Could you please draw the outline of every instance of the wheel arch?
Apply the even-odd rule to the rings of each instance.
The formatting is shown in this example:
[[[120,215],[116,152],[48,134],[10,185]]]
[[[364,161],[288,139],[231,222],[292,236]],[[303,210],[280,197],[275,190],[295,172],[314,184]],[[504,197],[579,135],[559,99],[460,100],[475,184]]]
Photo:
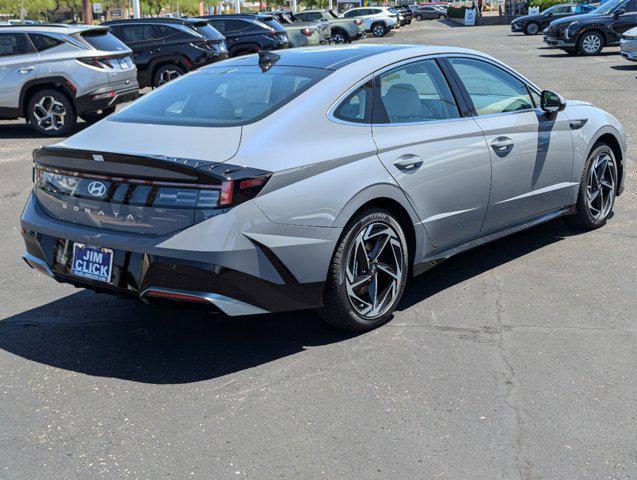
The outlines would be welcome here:
[[[595,136],[590,145],[588,151],[588,155],[600,144],[605,143],[611,148],[617,162],[618,176],[618,183],[619,187],[617,195],[621,194],[623,190],[624,177],[625,157],[620,141],[618,140],[619,136],[616,132],[609,131],[609,129],[604,129]]]
[[[411,270],[415,262],[420,260],[416,252],[423,252],[426,241],[424,228],[418,228],[420,221],[416,213],[400,188],[390,184],[371,186],[356,194],[341,211],[335,221],[333,226],[343,228],[360,212],[373,207],[384,209],[394,216],[403,229],[408,244],[409,264]]]
[[[27,114],[27,106],[33,94],[40,90],[49,88],[59,91],[65,95],[66,95],[75,108],[75,96],[76,88],[69,80],[61,76],[55,76],[53,77],[46,77],[29,81],[21,88],[19,99],[19,106],[20,114],[26,118]]]

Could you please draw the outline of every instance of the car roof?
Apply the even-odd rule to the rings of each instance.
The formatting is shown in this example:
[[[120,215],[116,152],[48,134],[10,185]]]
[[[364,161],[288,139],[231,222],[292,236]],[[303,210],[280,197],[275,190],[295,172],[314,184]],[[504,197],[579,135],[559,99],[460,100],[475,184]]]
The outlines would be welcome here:
[[[428,46],[422,46],[391,44],[373,44],[349,45],[341,46],[320,46],[308,48],[301,48],[278,50],[273,53],[280,57],[274,64],[278,66],[289,66],[318,68],[332,70],[336,70],[365,60],[369,61],[373,58],[382,64],[383,57],[387,58],[389,63],[418,56],[448,53],[470,53],[488,57],[480,52],[454,47]],[[256,65],[256,55],[249,55],[224,61],[222,65]],[[397,55],[397,52],[402,52],[402,55]],[[401,57],[397,61],[395,57]]]
[[[25,24],[23,25],[0,25],[0,31],[5,32],[10,31],[14,32],[51,33],[74,34],[79,32],[92,31],[107,30],[107,27],[78,24]]]
[[[107,22],[103,22],[102,25],[108,25],[134,23],[148,23],[189,25],[194,24],[198,24],[205,23],[205,18],[172,18],[168,17],[166,18],[148,18],[136,19],[132,18],[130,19],[112,20]]]

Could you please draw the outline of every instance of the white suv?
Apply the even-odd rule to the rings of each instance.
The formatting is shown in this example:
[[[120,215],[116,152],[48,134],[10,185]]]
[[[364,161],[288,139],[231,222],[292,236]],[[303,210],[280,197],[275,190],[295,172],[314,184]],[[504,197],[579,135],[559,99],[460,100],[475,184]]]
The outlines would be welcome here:
[[[0,118],[6,119],[25,118],[37,132],[49,136],[64,136],[75,126],[78,116],[89,122],[97,121],[114,111],[116,104],[134,99],[138,96],[137,70],[131,59],[131,51],[126,45],[109,33],[108,28],[77,25],[38,25],[0,26]]]
[[[385,35],[393,28],[399,28],[399,22],[398,15],[385,7],[358,7],[346,11],[342,15],[343,18],[359,18],[364,22],[366,31],[372,34],[376,37],[380,37]]]

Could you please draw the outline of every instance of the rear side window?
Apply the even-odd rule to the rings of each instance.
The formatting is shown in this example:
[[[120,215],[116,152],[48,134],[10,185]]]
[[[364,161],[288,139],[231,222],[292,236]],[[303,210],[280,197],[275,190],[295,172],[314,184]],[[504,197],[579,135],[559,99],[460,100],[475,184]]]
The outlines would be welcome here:
[[[63,42],[57,39],[47,35],[34,33],[29,33],[28,36],[38,52],[42,52],[54,47],[63,43]]]
[[[275,66],[264,72],[257,66],[207,68],[167,84],[157,91],[145,96],[122,111],[108,118],[115,121],[139,123],[190,126],[213,127],[235,126],[247,124],[264,118],[330,74],[329,70],[300,67],[279,67]]]
[[[205,38],[209,40],[223,40],[223,36],[214,28],[210,24],[204,23],[206,24],[197,24],[193,26],[194,30]]]
[[[509,73],[498,67],[484,61],[466,58],[458,58],[450,57],[449,61],[453,66],[469,95],[478,115],[487,115],[527,110],[534,108],[533,102],[524,83]]]
[[[79,38],[85,43],[97,50],[108,51],[123,51],[128,49],[125,44],[109,32],[102,30],[91,30],[79,34]]]
[[[0,57],[4,57],[25,54],[34,53],[34,50],[24,34],[18,33],[0,33]]]
[[[380,101],[386,112],[389,123],[411,123],[458,118],[460,115],[451,91],[442,73],[434,60],[428,59],[407,64],[381,74],[379,81],[380,91]]]
[[[350,122],[367,124],[371,123],[371,108],[372,86],[372,82],[370,81],[364,85],[357,89],[346,98],[334,111],[335,118]]]

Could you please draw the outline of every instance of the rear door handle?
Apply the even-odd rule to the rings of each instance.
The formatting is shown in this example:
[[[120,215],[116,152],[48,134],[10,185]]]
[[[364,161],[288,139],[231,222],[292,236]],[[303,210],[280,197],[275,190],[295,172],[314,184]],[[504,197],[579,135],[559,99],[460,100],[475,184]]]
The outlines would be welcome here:
[[[491,146],[498,156],[504,156],[508,154],[513,148],[514,144],[513,140],[505,136],[501,136],[494,139],[490,144]]]
[[[410,173],[415,171],[422,166],[423,162],[420,156],[413,154],[406,154],[399,157],[394,161],[394,165],[400,170],[406,173]]]
[[[34,66],[30,66],[28,67],[24,67],[19,69],[19,71],[21,74],[25,74],[34,70],[35,68]]]

